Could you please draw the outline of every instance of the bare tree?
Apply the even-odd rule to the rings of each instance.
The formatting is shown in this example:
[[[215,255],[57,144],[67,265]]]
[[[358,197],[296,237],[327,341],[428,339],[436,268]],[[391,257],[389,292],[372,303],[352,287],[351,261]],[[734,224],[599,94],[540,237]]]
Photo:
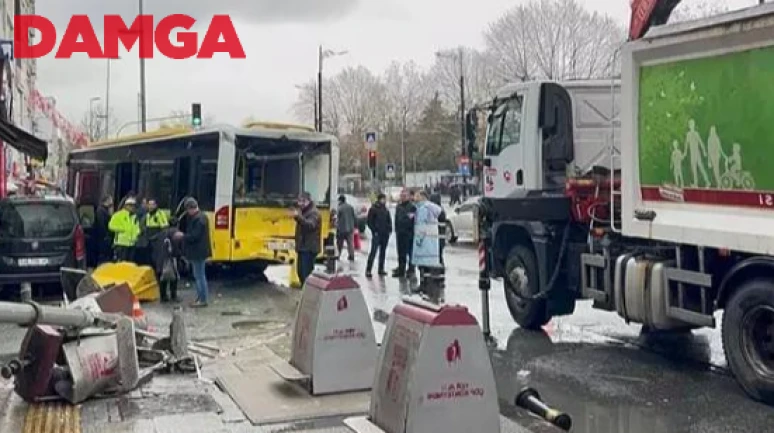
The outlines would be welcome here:
[[[720,14],[728,11],[729,9],[723,0],[685,0],[677,6],[670,17],[669,22],[674,23],[692,20]]]
[[[494,73],[499,81],[522,81],[539,78],[559,80],[607,77],[615,73],[614,54],[625,39],[625,29],[609,17],[588,11],[576,0],[534,0],[527,4],[515,7],[491,24],[485,32],[486,47],[491,59],[495,59]]]
[[[390,117],[395,123],[409,127],[417,123],[424,107],[431,97],[428,86],[428,78],[415,62],[411,61],[406,63],[392,62],[384,74],[385,97]]]
[[[104,104],[94,104],[92,109],[83,114],[80,126],[87,136],[90,142],[93,142],[108,139],[105,132],[112,131],[117,131],[119,126],[119,122],[115,115],[113,108],[106,114]]]
[[[461,72],[464,77],[465,83],[465,98],[467,104],[488,99],[496,88],[504,83],[495,77],[492,57],[486,53],[470,48],[460,47],[462,48],[439,51],[436,56],[436,60],[431,69],[429,74],[431,82],[432,90],[438,91],[447,108],[453,110],[459,110],[460,104],[460,89],[459,82]],[[460,55],[462,59],[462,65],[460,65]]]

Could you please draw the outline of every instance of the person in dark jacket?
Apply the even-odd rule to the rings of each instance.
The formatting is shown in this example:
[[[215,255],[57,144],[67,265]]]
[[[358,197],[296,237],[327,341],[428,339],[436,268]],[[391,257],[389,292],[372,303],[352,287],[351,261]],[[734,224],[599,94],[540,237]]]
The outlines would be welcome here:
[[[191,307],[206,307],[208,302],[208,287],[205,269],[206,260],[212,256],[212,248],[210,238],[209,222],[206,215],[200,211],[197,200],[190,198],[185,201],[184,207],[187,215],[186,232],[177,232],[174,236],[174,240],[182,240],[183,246],[183,252],[191,266],[195,281],[197,293],[197,298]]]
[[[321,250],[321,218],[319,212],[311,198],[311,196],[308,192],[304,192],[298,197],[296,209],[291,210],[291,215],[296,220],[295,241],[296,252],[297,256],[296,263],[297,274],[302,287],[308,277],[314,270],[315,261]]]
[[[344,242],[347,244],[348,256],[350,262],[355,261],[354,244],[354,234],[356,223],[356,214],[352,205],[346,202],[346,197],[341,195],[338,200],[337,217],[336,221],[337,249],[338,254],[340,257]]]
[[[367,262],[366,271],[366,277],[370,278],[372,274],[373,263],[378,250],[379,255],[378,272],[379,276],[385,276],[388,274],[384,271],[386,251],[392,230],[392,219],[389,211],[386,206],[386,195],[382,193],[378,194],[377,199],[368,211],[367,224],[372,234],[371,246]]]
[[[152,244],[154,265],[154,269],[158,278],[160,287],[161,302],[180,302],[177,295],[178,283],[181,277],[179,272],[180,266],[179,260],[182,255],[180,239],[175,240],[175,234],[179,230],[175,227],[166,227],[156,234],[155,240]]]
[[[440,262],[441,266],[445,267],[444,259],[443,254],[445,248],[446,238],[446,233],[447,221],[445,212],[441,203],[441,195],[436,193],[430,196],[429,201],[430,201],[439,206],[442,210],[438,217],[438,221],[439,249],[440,247],[439,254]]]
[[[411,261],[412,248],[414,236],[414,222],[416,211],[416,207],[412,200],[412,194],[408,189],[401,190],[400,203],[396,206],[395,215],[395,229],[397,246],[398,266],[393,272],[393,277],[399,278],[412,275],[416,272]]]
[[[93,244],[96,250],[96,254],[97,266],[112,261],[113,255],[113,235],[108,226],[113,213],[113,200],[112,196],[108,195],[102,198],[100,205],[97,209],[95,215],[94,232],[94,239]]]

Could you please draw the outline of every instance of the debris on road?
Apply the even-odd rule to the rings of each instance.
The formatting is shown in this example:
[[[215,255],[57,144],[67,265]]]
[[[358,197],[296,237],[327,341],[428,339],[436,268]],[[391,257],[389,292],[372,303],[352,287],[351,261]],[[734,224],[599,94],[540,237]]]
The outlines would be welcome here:
[[[220,352],[217,347],[189,342],[182,310],[175,311],[168,337],[143,330],[146,324],[137,298],[127,282],[112,283],[107,287],[100,284],[88,274],[63,270],[63,279],[76,287],[69,293],[76,293],[80,297],[69,304],[66,298],[64,308],[39,305],[35,302],[17,303],[0,302],[0,322],[13,323],[29,327],[21,345],[18,357],[0,367],[0,373],[5,379],[15,378],[15,392],[28,403],[65,399],[73,405],[94,397],[127,393],[150,380],[156,372],[197,373],[198,367],[196,356],[216,357]]]

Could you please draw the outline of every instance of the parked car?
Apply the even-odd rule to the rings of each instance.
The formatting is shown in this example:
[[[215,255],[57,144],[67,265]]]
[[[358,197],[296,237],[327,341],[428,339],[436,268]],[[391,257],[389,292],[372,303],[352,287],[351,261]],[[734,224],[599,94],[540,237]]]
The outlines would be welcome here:
[[[23,283],[35,285],[60,284],[60,268],[64,267],[86,269],[86,256],[85,235],[79,219],[75,204],[71,198],[64,196],[14,196],[0,200],[0,286],[15,288]],[[74,293],[67,293],[71,300],[75,298]]]
[[[357,221],[357,225],[358,229],[361,234],[366,232],[367,227],[367,217],[371,204],[369,198],[364,198],[356,197],[352,195],[348,194],[343,194],[345,197],[347,202],[354,207],[356,215]]]
[[[450,244],[454,244],[460,239],[474,242],[478,242],[477,211],[481,196],[475,196],[455,207],[451,213],[447,213],[447,234]]]

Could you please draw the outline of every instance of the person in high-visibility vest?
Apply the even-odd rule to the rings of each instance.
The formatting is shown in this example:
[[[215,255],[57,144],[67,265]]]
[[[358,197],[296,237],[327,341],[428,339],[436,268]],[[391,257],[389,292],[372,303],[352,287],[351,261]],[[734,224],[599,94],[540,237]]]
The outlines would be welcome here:
[[[124,202],[123,208],[114,214],[111,218],[108,227],[110,231],[114,234],[114,240],[113,244],[115,257],[117,261],[134,261],[134,251],[140,231],[136,215],[136,207],[137,203],[135,198],[129,197]]]

